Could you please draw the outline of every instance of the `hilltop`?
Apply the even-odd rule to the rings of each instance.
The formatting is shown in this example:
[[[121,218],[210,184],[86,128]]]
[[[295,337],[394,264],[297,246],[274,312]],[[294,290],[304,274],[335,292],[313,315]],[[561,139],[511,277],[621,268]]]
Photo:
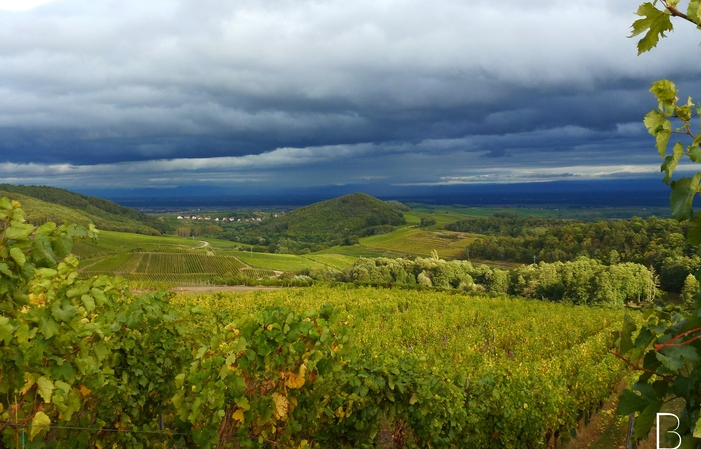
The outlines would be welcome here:
[[[168,226],[158,219],[129,208],[104,199],[84,195],[57,188],[45,186],[31,186],[4,184],[0,184],[0,196],[6,196],[20,202],[29,222],[36,224],[52,221],[58,223],[66,221],[86,225],[91,222],[99,229],[126,232],[155,235],[163,234],[168,231]]]
[[[257,231],[269,237],[277,235],[281,237],[288,238],[303,242],[324,243],[339,242],[350,238],[384,233],[392,230],[394,226],[407,224],[401,211],[394,205],[362,193],[355,193],[337,198],[312,204],[295,210],[288,214],[268,222]]]

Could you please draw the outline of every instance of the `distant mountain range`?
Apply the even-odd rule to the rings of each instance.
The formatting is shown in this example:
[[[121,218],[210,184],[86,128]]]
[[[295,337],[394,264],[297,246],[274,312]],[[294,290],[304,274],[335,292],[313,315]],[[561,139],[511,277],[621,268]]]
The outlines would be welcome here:
[[[141,189],[119,190],[114,189],[82,190],[83,193],[110,199],[120,204],[136,208],[165,207],[175,208],[210,207],[244,207],[263,206],[298,207],[356,192],[361,192],[382,199],[395,199],[405,203],[410,202],[441,205],[458,204],[468,206],[517,206],[624,207],[628,206],[659,207],[669,207],[669,187],[662,183],[659,177],[623,179],[539,182],[533,183],[495,184],[409,185],[405,186],[377,184],[334,185],[310,188],[266,189],[233,189],[229,187],[185,186],[165,189]]]

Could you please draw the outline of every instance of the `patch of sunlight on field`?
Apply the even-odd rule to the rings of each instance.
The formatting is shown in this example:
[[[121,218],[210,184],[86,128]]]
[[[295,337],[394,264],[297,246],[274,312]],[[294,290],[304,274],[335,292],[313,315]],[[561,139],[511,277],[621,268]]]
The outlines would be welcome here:
[[[403,228],[391,233],[359,239],[360,243],[365,246],[398,252],[411,255],[430,256],[435,249],[441,258],[457,258],[463,255],[466,247],[479,236],[475,234],[447,232],[449,231],[437,232],[428,231],[412,228]]]
[[[307,268],[317,267],[324,268],[324,265],[320,263],[301,256],[289,254],[279,254],[239,251],[241,252],[232,252],[243,262],[253,267],[284,271],[295,271]]]

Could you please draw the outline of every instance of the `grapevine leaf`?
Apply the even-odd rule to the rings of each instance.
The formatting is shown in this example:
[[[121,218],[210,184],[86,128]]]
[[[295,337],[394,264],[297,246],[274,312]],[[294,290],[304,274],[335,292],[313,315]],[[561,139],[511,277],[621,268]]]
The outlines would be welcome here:
[[[656,98],[660,104],[660,106],[668,106],[673,104],[676,99],[677,91],[674,83],[671,81],[663,79],[652,83],[650,91]]]
[[[32,256],[35,263],[38,267],[53,267],[57,262],[48,237],[44,235],[39,235],[34,238],[32,245]]]
[[[235,400],[235,401],[238,406],[240,409],[245,410],[250,410],[250,405],[248,399],[244,396],[242,396]]]
[[[629,390],[624,390],[622,394],[619,398],[619,402],[617,408],[617,413],[620,415],[628,415],[635,412],[642,412],[649,404],[651,402]]]
[[[644,123],[650,134],[655,135],[657,130],[663,125],[666,119],[666,115],[658,110],[651,110],[644,118]]]
[[[12,338],[13,328],[9,321],[9,318],[0,316],[0,340],[3,340],[5,345],[9,345]]]
[[[686,346],[668,347],[664,349],[665,354],[657,353],[657,357],[666,367],[672,371],[676,371],[683,367],[685,362],[694,363],[699,361],[698,353],[694,347],[690,345],[684,345]]]
[[[625,315],[622,328],[619,346],[619,353],[623,355],[627,354],[634,346],[632,339],[632,333],[636,331],[636,326],[635,322],[629,315]]]
[[[676,167],[679,161],[684,153],[684,148],[681,143],[677,142],[673,148],[673,155],[666,157],[662,165],[661,170],[665,172],[665,175],[663,179],[664,183],[669,185],[671,178]]]
[[[633,29],[629,37],[634,37],[646,31],[648,32],[639,41],[637,45],[638,51],[638,55],[650,50],[656,46],[660,37],[666,37],[664,32],[674,30],[669,16],[665,12],[658,9],[650,2],[646,2],[640,6],[636,14],[643,17],[635,21],[632,25]]]
[[[43,376],[36,380],[37,383],[38,391],[46,403],[51,403],[51,398],[54,388],[54,383],[49,379]]]
[[[661,128],[657,130],[655,135],[656,139],[656,146],[661,157],[665,157],[666,152],[666,148],[672,133],[670,121],[665,121]]]
[[[687,9],[687,16],[693,21],[698,24],[701,22],[701,5],[699,0],[690,0]]]
[[[647,436],[655,421],[656,416],[663,404],[662,400],[649,404],[635,420],[634,433],[634,437],[637,439]]]
[[[14,247],[10,249],[10,255],[21,268],[26,262],[26,257],[22,250],[16,247]]]
[[[52,222],[47,222],[38,227],[35,232],[36,234],[35,239],[36,237],[37,236],[46,236],[51,234],[56,228],[56,224]]]
[[[39,328],[39,330],[44,336],[44,337],[48,339],[53,337],[54,335],[58,334],[59,329],[59,325],[54,319],[50,318],[42,318]]]
[[[700,419],[696,422],[693,433],[693,437],[697,438],[701,438],[701,419]]]
[[[690,159],[694,162],[701,162],[701,147],[697,146],[693,146],[689,148],[689,153]]]
[[[28,240],[29,236],[33,230],[33,226],[19,223],[14,223],[6,229],[5,234],[5,238],[10,240],[14,240],[23,241]]]
[[[9,269],[8,265],[5,263],[0,263],[0,272],[4,274],[9,277],[13,278],[15,277],[14,275]]]
[[[688,377],[682,376],[678,376],[675,380],[673,385],[672,390],[675,395],[679,397],[686,397],[690,394],[690,390],[693,386],[693,382]]]
[[[30,440],[31,440],[42,431],[48,427],[51,423],[50,418],[42,411],[38,411],[31,421],[31,428],[29,436]]]
[[[95,308],[95,302],[93,298],[89,295],[81,295],[81,300],[85,308],[88,312],[92,312]]]
[[[72,239],[67,236],[63,235],[57,237],[52,240],[52,247],[53,251],[57,258],[61,259],[67,256],[71,252],[72,248]]]
[[[670,197],[672,216],[679,221],[685,220],[691,218],[693,215],[692,205],[694,197],[698,189],[699,179],[701,178],[701,174],[696,174],[693,179],[691,178],[682,178],[671,183],[672,191]]]

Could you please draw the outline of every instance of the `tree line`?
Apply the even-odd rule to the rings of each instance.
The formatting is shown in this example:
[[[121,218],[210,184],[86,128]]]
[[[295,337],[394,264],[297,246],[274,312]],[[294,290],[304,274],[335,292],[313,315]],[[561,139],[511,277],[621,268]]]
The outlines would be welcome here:
[[[511,214],[496,214],[492,217],[470,218],[446,225],[448,230],[487,234],[487,238],[477,239],[467,248],[465,257],[476,259],[531,263],[541,261],[548,263],[571,261],[583,256],[608,265],[630,262],[641,264],[660,274],[660,287],[666,291],[680,293],[689,274],[694,274],[701,266],[697,250],[686,241],[684,236],[688,230],[688,225],[674,220],[654,217],[643,219],[636,217],[630,220],[586,222],[546,219],[531,217],[517,217]]]

